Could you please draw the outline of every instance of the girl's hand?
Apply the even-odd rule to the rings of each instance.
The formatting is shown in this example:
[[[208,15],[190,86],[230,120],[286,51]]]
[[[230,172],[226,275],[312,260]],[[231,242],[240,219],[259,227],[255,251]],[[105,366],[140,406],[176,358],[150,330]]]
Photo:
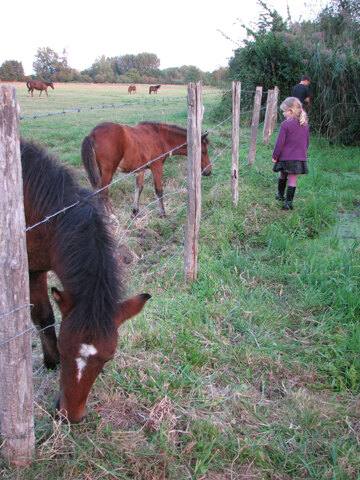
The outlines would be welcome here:
[[[278,161],[274,158],[272,158],[272,162],[275,163]]]

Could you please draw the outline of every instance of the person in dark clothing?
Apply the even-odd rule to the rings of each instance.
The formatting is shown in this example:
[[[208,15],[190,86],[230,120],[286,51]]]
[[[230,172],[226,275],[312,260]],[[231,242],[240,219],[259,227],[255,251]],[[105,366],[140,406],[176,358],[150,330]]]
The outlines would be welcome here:
[[[310,78],[306,75],[302,75],[300,83],[294,86],[291,92],[291,96],[299,99],[303,106],[309,104],[310,98],[310,91],[308,87],[308,86],[310,82]]]
[[[295,97],[288,97],[280,106],[286,119],[281,125],[272,156],[272,160],[274,164],[273,171],[281,173],[278,180],[278,193],[275,199],[284,201],[283,210],[293,210],[292,202],[295,194],[297,178],[299,174],[308,174],[307,161],[307,150],[309,146],[309,127],[306,113],[302,107],[300,100]],[[286,198],[284,197],[287,181],[288,183],[286,194]]]

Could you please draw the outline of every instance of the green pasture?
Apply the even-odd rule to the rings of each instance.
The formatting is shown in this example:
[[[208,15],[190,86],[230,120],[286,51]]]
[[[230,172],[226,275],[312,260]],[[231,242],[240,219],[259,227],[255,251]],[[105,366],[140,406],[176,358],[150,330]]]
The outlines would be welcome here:
[[[360,149],[332,145],[312,135],[308,158],[310,174],[299,179],[292,211],[283,212],[275,199],[277,179],[272,170],[271,155],[277,132],[271,137],[269,146],[262,145],[259,133],[255,164],[247,166],[250,129],[241,121],[239,168],[239,204],[232,206],[230,175],[231,157],[231,119],[218,126],[212,119],[212,112],[222,95],[214,89],[203,89],[204,129],[209,131],[213,175],[202,179],[202,210],[197,281],[186,285],[183,276],[183,242],[186,205],[186,186],[186,158],[175,157],[165,160],[164,181],[166,219],[158,218],[151,177],[147,173],[140,205],[143,210],[135,221],[130,217],[135,179],[131,176],[121,179],[110,191],[117,220],[112,223],[129,292],[149,292],[152,296],[142,314],[121,326],[117,353],[94,384],[89,397],[87,422],[70,428],[52,418],[54,398],[58,388],[58,372],[45,372],[36,334],[33,339],[34,366],[36,458],[30,469],[13,471],[2,462],[0,470],[3,479],[135,479],[139,480],[332,479],[360,479],[360,305],[359,286],[360,264]],[[139,86],[136,96],[127,94],[127,85],[55,85],[48,97],[29,97],[24,83],[16,85],[22,116],[105,105],[105,108],[20,120],[21,136],[39,141],[75,170],[81,183],[88,185],[80,160],[80,142],[93,126],[107,120],[134,125],[144,119],[187,125],[186,86],[162,86],[157,97],[148,95],[148,86]],[[134,105],[107,106],[130,102]]]

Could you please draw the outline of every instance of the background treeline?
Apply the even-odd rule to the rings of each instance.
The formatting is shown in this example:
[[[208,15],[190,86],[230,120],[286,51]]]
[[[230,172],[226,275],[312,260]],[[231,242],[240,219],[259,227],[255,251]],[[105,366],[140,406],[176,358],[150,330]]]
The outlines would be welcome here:
[[[290,95],[292,87],[299,82],[302,74],[310,75],[311,104],[308,112],[312,129],[317,131],[333,142],[340,142],[346,145],[360,144],[360,2],[356,0],[332,0],[317,16],[314,21],[292,22],[290,15],[285,21],[275,10],[270,10],[264,2],[259,2],[262,7],[262,12],[254,29],[247,28],[247,38],[242,46],[236,50],[229,63],[229,80],[242,81],[242,90],[254,90],[257,85],[262,85],[265,92],[277,85],[280,90],[280,101]],[[230,113],[232,100],[226,94],[215,114],[220,118]],[[244,99],[242,107],[250,107],[253,101],[250,95]]]
[[[70,67],[68,63],[66,50],[59,54],[50,48],[38,48],[33,67],[35,73],[34,78],[39,77],[47,81],[66,82],[124,83],[151,83],[174,84],[182,85],[191,82],[202,81],[204,85],[224,86],[228,78],[228,68],[221,68],[213,72],[203,72],[195,66],[183,66],[160,70],[160,59],[154,53],[142,53],[135,55],[128,54],[109,58],[104,56],[95,60],[91,67],[80,72]],[[12,60],[4,62],[0,68],[0,78],[4,81],[23,81],[30,77],[25,77],[22,63]]]
[[[340,142],[346,145],[360,144],[360,2],[356,0],[332,0],[310,21],[293,22],[289,13],[285,21],[276,10],[271,10],[263,1],[259,0],[262,10],[253,29],[242,25],[246,30],[247,35],[229,62],[229,67],[210,72],[203,72],[193,65],[160,70],[160,61],[155,54],[145,53],[107,58],[103,56],[96,60],[89,69],[79,72],[69,66],[65,49],[61,55],[49,48],[39,48],[33,65],[36,76],[51,81],[142,83],[184,84],[201,80],[206,85],[228,87],[230,81],[241,81],[243,91],[252,92],[257,85],[262,85],[265,92],[277,85],[280,90],[280,100],[289,96],[293,85],[299,82],[302,74],[308,74],[310,78],[311,102],[309,115],[312,131],[317,131],[331,142]],[[0,78],[6,81],[25,80],[22,63],[10,60],[3,63],[0,69]],[[215,113],[215,119],[222,119],[231,112],[231,95],[226,93]],[[253,93],[243,96],[242,109],[251,109],[253,100]]]

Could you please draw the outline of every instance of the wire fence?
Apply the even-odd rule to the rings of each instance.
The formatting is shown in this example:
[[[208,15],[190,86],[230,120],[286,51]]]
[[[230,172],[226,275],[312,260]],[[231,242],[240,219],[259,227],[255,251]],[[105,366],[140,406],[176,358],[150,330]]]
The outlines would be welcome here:
[[[128,102],[79,108],[42,114],[22,116],[20,120],[54,116],[108,108],[118,108],[126,106],[143,105],[161,102],[183,100],[188,97],[166,97],[168,98]],[[143,271],[141,280],[131,288],[130,293],[134,291],[148,279],[163,270],[180,254],[184,247],[184,232],[177,232],[170,241],[174,251],[166,258],[153,265],[151,271]],[[34,395],[36,404],[45,393],[49,383],[58,377],[58,371],[48,373],[42,365],[33,370],[33,374],[40,385]],[[89,196],[98,195],[104,190],[113,186],[118,183],[123,181],[131,175],[170,154],[187,143],[186,142],[168,151],[138,168],[112,181],[107,185],[89,194]],[[160,199],[156,198],[143,207],[130,221],[121,234],[115,248],[114,255],[116,255],[120,246],[138,219],[143,215],[145,211],[155,206]],[[38,329],[35,325],[0,343],[0,348],[12,341],[30,332],[39,336],[44,330],[54,327],[58,328],[61,324],[56,322],[42,329]],[[76,202],[26,228],[26,233],[49,221],[53,218],[77,206],[81,202]],[[224,181],[220,178],[218,183],[211,187],[216,193],[210,209],[202,215],[202,221],[206,221],[215,210],[218,195]],[[216,154],[210,165],[213,166],[227,154],[231,152],[232,144],[231,139]],[[222,135],[220,128],[232,120],[232,114],[212,127],[208,133]],[[33,304],[27,303],[7,312],[0,313],[0,321],[4,321],[10,315],[25,308],[32,308]],[[167,199],[184,194],[187,189],[185,186],[170,193],[165,194],[160,198]],[[181,211],[185,210],[186,205],[185,200],[182,204],[178,201],[175,215],[169,221],[175,220],[179,215]],[[19,436],[10,436],[0,432],[4,438],[22,438],[30,433],[32,429]],[[240,115],[250,115],[252,110],[240,112]],[[235,305],[226,315],[230,315],[237,306]],[[261,111],[266,109],[262,106]]]

